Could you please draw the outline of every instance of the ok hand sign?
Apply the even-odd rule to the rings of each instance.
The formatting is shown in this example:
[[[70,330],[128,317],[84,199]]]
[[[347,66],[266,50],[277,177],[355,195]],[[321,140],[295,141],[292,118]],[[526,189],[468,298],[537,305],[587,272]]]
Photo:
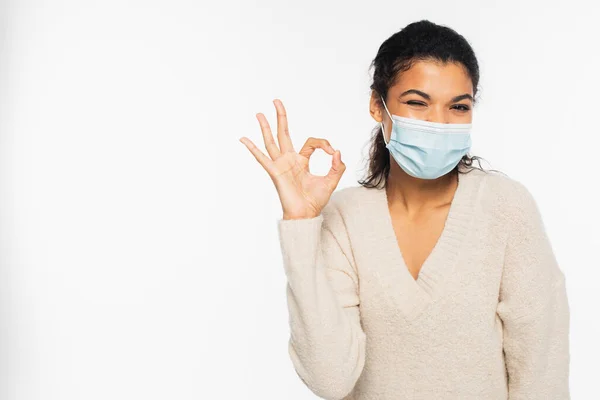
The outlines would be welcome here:
[[[341,154],[339,150],[335,150],[326,139],[309,137],[298,154],[294,149],[289,134],[286,112],[281,100],[273,100],[277,113],[277,132],[278,146],[274,139],[265,116],[261,113],[257,114],[268,156],[263,153],[252,141],[245,137],[239,139],[246,146],[270,176],[275,186],[279,196],[283,212],[283,219],[292,219],[313,218],[319,215],[329,200],[346,168],[341,159]],[[327,153],[333,156],[332,165],[326,176],[314,176],[309,171],[309,158],[317,148],[321,148]]]

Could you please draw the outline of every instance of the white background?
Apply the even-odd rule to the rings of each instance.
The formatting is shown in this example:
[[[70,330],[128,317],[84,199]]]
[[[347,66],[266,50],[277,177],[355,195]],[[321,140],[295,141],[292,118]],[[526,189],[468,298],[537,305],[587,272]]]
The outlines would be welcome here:
[[[382,41],[407,24],[423,18],[454,28],[472,43],[481,65],[480,104],[475,108],[472,152],[526,185],[536,197],[559,262],[566,275],[571,312],[571,382],[573,399],[600,399],[596,370],[600,358],[599,283],[600,214],[598,196],[598,114],[599,72],[597,3],[586,1],[552,2],[501,2],[301,1],[78,1],[3,0],[0,7],[0,394],[1,400],[160,399],[315,399],[295,374],[287,353],[288,328],[284,275],[276,227],[282,211],[270,178],[238,139],[246,135],[263,148],[256,113],[262,112],[275,123],[274,97],[282,99],[288,111],[292,137],[298,150],[308,136],[328,138],[348,166],[339,188],[356,184],[362,173],[371,129],[375,126],[368,113],[369,65]],[[319,151],[310,162],[316,173],[326,173],[331,158]]]

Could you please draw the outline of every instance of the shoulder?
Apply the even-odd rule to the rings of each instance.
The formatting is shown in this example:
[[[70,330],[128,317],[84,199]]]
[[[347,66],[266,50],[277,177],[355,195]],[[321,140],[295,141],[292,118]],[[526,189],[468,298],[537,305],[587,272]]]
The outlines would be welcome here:
[[[526,218],[535,217],[539,217],[539,213],[537,203],[531,191],[524,183],[517,179],[500,172],[492,171],[480,172],[485,174],[482,184],[482,206],[484,210],[495,214],[498,216],[513,222]]]
[[[325,226],[332,227],[337,229],[341,227],[345,228],[349,219],[354,219],[358,218],[360,214],[373,209],[374,203],[377,199],[376,195],[381,194],[381,189],[367,188],[361,185],[356,185],[338,189],[333,192],[328,203],[322,211]]]
[[[330,203],[334,206],[342,209],[346,209],[356,207],[368,200],[369,196],[373,193],[374,190],[380,190],[378,189],[371,189],[364,187],[361,185],[355,185],[339,189],[334,191],[330,199]]]

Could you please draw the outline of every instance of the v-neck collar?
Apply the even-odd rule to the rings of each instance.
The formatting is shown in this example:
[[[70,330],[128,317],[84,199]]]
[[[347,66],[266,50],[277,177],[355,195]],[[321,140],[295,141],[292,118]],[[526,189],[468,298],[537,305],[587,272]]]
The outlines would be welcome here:
[[[388,204],[386,190],[382,188],[375,189],[373,213],[374,220],[372,225],[379,244],[379,250],[387,255],[388,262],[384,265],[376,266],[382,270],[376,271],[378,276],[385,277],[381,282],[386,292],[395,302],[396,306],[407,320],[413,320],[423,312],[428,305],[442,294],[445,284],[452,276],[460,253],[465,245],[465,238],[472,222],[473,211],[476,204],[475,199],[480,175],[485,172],[475,169],[465,174],[459,174],[458,182],[442,232],[435,245],[422,266],[416,281],[408,269],[397,241]]]

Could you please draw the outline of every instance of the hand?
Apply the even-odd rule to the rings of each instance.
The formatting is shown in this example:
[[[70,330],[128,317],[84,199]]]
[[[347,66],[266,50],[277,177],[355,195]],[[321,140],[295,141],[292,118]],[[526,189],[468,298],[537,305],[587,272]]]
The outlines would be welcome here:
[[[297,219],[317,217],[328,202],[346,168],[341,159],[341,154],[339,150],[334,150],[327,139],[309,137],[300,151],[296,154],[289,135],[286,111],[281,100],[273,100],[277,111],[277,136],[279,147],[275,142],[266,118],[261,112],[257,114],[263,136],[264,141],[269,157],[256,147],[252,141],[245,137],[239,139],[246,146],[270,176],[278,193],[283,211],[283,219]],[[314,176],[309,171],[309,158],[317,148],[321,148],[327,153],[333,156],[332,165],[326,176]]]

